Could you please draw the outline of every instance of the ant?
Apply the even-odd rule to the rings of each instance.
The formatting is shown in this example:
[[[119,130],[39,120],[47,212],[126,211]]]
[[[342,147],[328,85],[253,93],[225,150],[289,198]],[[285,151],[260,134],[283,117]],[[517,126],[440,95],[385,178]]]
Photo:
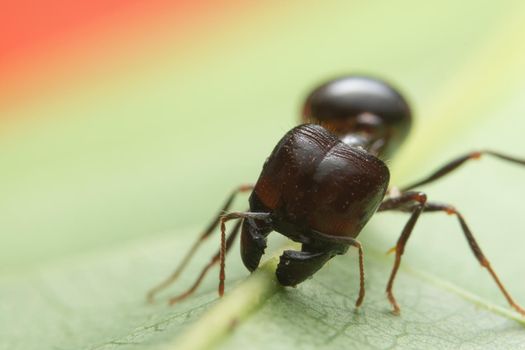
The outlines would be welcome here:
[[[394,282],[406,244],[420,215],[431,212],[443,212],[456,217],[471,249],[479,263],[488,271],[512,308],[525,317],[525,310],[515,302],[498,277],[476,241],[463,216],[451,205],[429,201],[424,193],[414,189],[442,178],[468,161],[487,155],[525,166],[525,161],[489,150],[472,152],[453,160],[421,180],[399,189],[395,188],[388,189],[390,175],[389,170],[382,160],[396,151],[409,133],[412,120],[410,108],[400,93],[387,82],[371,77],[350,75],[329,81],[313,90],[307,98],[302,113],[302,124],[287,132],[264,163],[260,176],[255,185],[241,185],[231,193],[219,213],[200,236],[171,276],[148,293],[148,299],[153,300],[155,294],[175,281],[202,242],[208,238],[218,225],[221,230],[221,244],[219,250],[204,268],[193,285],[185,292],[171,299],[170,304],[183,300],[195,291],[210,268],[219,262],[220,268],[218,292],[221,297],[224,292],[225,256],[241,231],[240,253],[244,264],[251,273],[258,267],[270,232],[276,231],[292,240],[302,244],[300,251],[286,250],[281,256],[276,272],[277,279],[282,286],[295,286],[310,277],[335,255],[345,254],[351,245],[359,250],[360,293],[355,304],[359,308],[365,296],[364,279],[364,253],[357,236],[374,213],[388,211],[404,212],[410,215],[395,246],[389,252],[395,252],[395,261],[385,291],[395,314],[401,311],[393,292]],[[238,193],[250,192],[250,211],[226,213]],[[225,223],[231,220],[238,220],[227,238]]]

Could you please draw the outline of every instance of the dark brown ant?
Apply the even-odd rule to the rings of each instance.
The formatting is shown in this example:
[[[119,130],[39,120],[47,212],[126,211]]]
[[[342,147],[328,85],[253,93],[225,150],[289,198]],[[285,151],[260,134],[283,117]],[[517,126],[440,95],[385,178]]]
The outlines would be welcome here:
[[[304,106],[302,118],[303,124],[292,129],[281,139],[265,163],[256,185],[243,185],[234,190],[218,214],[202,234],[170,277],[149,292],[148,297],[151,301],[155,294],[175,281],[199,246],[219,224],[221,231],[221,247],[201,272],[196,281],[187,291],[171,299],[172,304],[188,297],[195,291],[210,268],[220,261],[220,269],[218,293],[221,297],[224,293],[225,257],[240,230],[241,234],[241,256],[244,264],[251,272],[256,269],[265,250],[267,237],[271,231],[276,231],[292,240],[302,244],[301,251],[285,250],[281,256],[276,272],[277,280],[284,286],[295,286],[310,277],[335,255],[344,254],[351,245],[359,251],[360,289],[355,307],[360,306],[364,298],[364,251],[356,238],[374,212],[395,211],[409,213],[410,217],[393,249],[395,260],[386,289],[387,296],[395,314],[400,310],[393,293],[393,285],[406,244],[420,215],[429,212],[442,212],[456,216],[469,245],[479,263],[487,269],[510,305],[524,316],[525,310],[516,303],[500,281],[475,239],[464,218],[453,206],[429,201],[424,193],[413,189],[434,181],[453,171],[469,160],[488,155],[525,166],[525,161],[496,152],[486,150],[468,153],[446,164],[427,177],[400,189],[388,189],[390,173],[382,159],[392,154],[405,139],[411,127],[411,113],[407,102],[392,86],[378,79],[362,76],[346,76],[328,82],[315,89],[308,97]],[[238,193],[251,191],[249,211],[224,214],[229,208]],[[225,232],[225,222],[240,218],[227,238]]]

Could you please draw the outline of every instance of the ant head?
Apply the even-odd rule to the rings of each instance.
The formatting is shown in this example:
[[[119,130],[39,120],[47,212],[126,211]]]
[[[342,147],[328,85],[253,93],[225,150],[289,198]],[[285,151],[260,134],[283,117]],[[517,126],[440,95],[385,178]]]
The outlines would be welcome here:
[[[407,136],[411,125],[411,113],[408,104],[398,91],[384,81],[374,78],[363,76],[345,76],[327,82],[313,90],[307,98],[303,108],[302,120],[306,123],[319,124],[338,136],[343,142],[351,144],[357,139],[364,139],[372,151],[384,155],[391,155]]]

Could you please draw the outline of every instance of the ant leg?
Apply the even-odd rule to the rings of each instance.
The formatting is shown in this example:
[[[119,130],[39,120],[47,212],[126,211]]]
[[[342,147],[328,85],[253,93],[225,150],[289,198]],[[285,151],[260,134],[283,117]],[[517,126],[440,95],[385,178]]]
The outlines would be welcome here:
[[[483,253],[476,240],[475,239],[473,234],[462,215],[452,206],[446,204],[432,203],[430,202],[426,204],[424,211],[427,212],[435,212],[439,211],[444,212],[450,215],[455,215],[457,218],[467,241],[474,255],[482,267],[486,268],[511,307],[515,309],[519,313],[525,317],[525,310],[515,302],[504,286],[491,266],[490,263]]]
[[[482,267],[485,267],[488,271],[511,307],[521,314],[525,316],[525,310],[516,303],[507,291],[492,268],[488,260],[483,253],[462,215],[453,207],[450,205],[426,202],[426,195],[423,200],[417,200],[411,204],[410,201],[416,192],[407,192],[396,198],[389,199],[383,202],[378,211],[395,210],[406,212],[412,210],[412,215],[405,227],[395,247],[396,259],[387,288],[387,294],[390,301],[394,308],[394,312],[399,312],[399,308],[392,293],[393,280],[394,280],[406,242],[422,209],[425,212],[434,212],[441,211],[457,217],[463,232],[472,251]],[[415,214],[417,216],[414,220]],[[419,195],[425,195],[420,193]]]
[[[469,160],[481,158],[482,155],[490,155],[497,158],[521,165],[525,165],[525,159],[520,159],[496,152],[488,150],[484,150],[482,151],[472,152],[466,155],[460,157],[446,164],[427,177],[421,180],[402,188],[401,192],[405,192],[411,190],[415,188],[432,182],[448,174]]]
[[[225,267],[226,241],[225,236],[225,223],[230,220],[235,219],[251,219],[262,220],[268,222],[270,221],[270,213],[256,212],[233,212],[220,217],[221,236],[220,255],[219,253],[220,267],[219,281],[218,292],[220,297],[222,297],[224,293]]]
[[[188,297],[194,293],[199,286],[205,276],[210,269],[219,261],[220,255],[220,251],[218,251],[211,259],[206,266],[202,269],[200,274],[194,283],[189,289],[182,293],[170,299],[169,302],[172,305]],[[226,242],[226,253],[230,250],[240,230],[241,225],[242,221],[238,221],[231,232],[228,236]]]
[[[403,255],[406,243],[410,236],[417,221],[425,206],[427,199],[425,194],[420,192],[406,192],[397,197],[385,200],[379,207],[378,211],[393,210],[410,210],[412,213],[408,221],[405,225],[394,249],[396,254],[394,264],[387,285],[386,291],[388,299],[393,308],[394,314],[399,314],[400,309],[392,291],[395,278],[400,265],[402,255]]]
[[[147,301],[152,302],[156,294],[170,285],[175,282],[190,260],[198,248],[210,235],[219,223],[220,217],[224,212],[228,210],[237,194],[240,193],[249,191],[253,189],[253,185],[247,184],[240,186],[233,191],[228,198],[219,212],[193,245],[174,272],[165,280],[150,290],[147,294]]]

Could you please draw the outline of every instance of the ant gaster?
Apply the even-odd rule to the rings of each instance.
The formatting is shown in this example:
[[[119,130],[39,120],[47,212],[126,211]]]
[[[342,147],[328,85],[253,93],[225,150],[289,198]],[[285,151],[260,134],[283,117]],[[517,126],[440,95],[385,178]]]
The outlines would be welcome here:
[[[487,155],[525,166],[525,161],[489,150],[468,153],[446,164],[424,179],[399,189],[388,190],[390,173],[382,159],[393,154],[408,135],[412,119],[410,109],[404,98],[390,85],[378,79],[362,76],[345,76],[328,82],[315,89],[307,98],[303,110],[302,123],[285,134],[266,161],[256,185],[243,185],[234,190],[220,211],[187,254],[173,274],[165,281],[151,290],[148,295],[150,301],[157,292],[175,281],[201,243],[220,225],[221,233],[221,245],[219,251],[204,268],[194,284],[185,292],[171,299],[172,304],[190,296],[197,288],[208,270],[219,261],[220,268],[218,293],[221,297],[224,293],[225,257],[240,230],[241,234],[241,258],[248,270],[253,271],[258,267],[266,246],[267,235],[274,230],[301,244],[301,251],[285,250],[281,256],[276,272],[277,280],[284,286],[295,286],[310,277],[335,255],[344,254],[351,245],[359,250],[360,289],[355,307],[360,306],[364,298],[364,256],[362,246],[356,238],[370,218],[375,212],[394,211],[409,213],[409,218],[394,248],[395,260],[385,291],[395,314],[400,310],[393,293],[393,285],[406,244],[420,215],[429,212],[442,212],[455,216],[472,251],[482,267],[486,268],[510,305],[524,316],[525,310],[514,301],[496,274],[476,241],[463,216],[451,205],[429,201],[424,193],[413,189],[439,179],[468,161]],[[250,192],[249,211],[226,213],[237,193]],[[235,219],[239,220],[227,238],[225,231],[225,222]]]

